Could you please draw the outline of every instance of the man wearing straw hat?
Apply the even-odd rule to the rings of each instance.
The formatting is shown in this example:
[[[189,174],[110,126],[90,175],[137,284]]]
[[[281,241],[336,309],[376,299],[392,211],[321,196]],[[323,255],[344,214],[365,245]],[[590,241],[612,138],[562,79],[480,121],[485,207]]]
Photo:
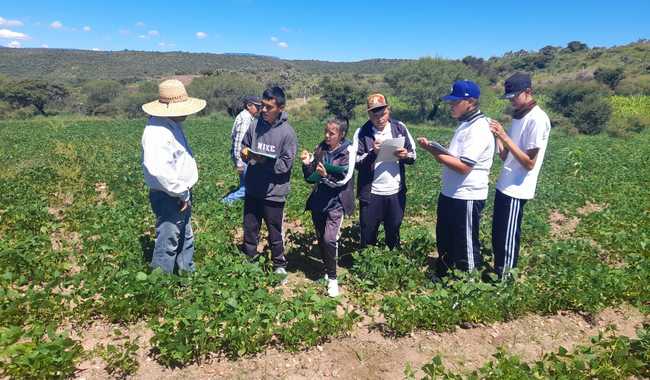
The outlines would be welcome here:
[[[152,268],[159,268],[168,273],[194,271],[193,255],[194,251],[194,242],[191,224],[191,188],[197,182],[198,176],[197,166],[182,127],[182,123],[187,116],[201,111],[206,105],[206,101],[189,97],[182,83],[177,80],[166,80],[159,84],[159,99],[143,105],[142,110],[150,116],[142,137],[142,162],[145,182],[150,189],[149,197],[153,211],[156,217],[156,240],[151,263]]]

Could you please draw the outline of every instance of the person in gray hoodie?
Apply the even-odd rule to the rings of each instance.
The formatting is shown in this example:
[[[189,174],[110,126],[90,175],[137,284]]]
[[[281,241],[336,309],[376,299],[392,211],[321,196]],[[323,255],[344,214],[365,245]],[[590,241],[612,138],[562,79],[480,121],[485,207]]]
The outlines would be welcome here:
[[[284,254],[282,227],[285,202],[290,189],[290,179],[293,162],[297,148],[297,138],[294,130],[288,122],[287,114],[284,110],[286,99],[284,92],[280,87],[272,87],[265,90],[262,97],[261,117],[255,125],[248,129],[242,141],[241,159],[248,164],[245,180],[246,188],[243,223],[244,237],[243,251],[252,261],[258,257],[257,249],[262,218],[267,225],[269,244],[271,248],[273,265],[276,273],[284,276],[283,283],[286,283],[286,269],[287,261]]]

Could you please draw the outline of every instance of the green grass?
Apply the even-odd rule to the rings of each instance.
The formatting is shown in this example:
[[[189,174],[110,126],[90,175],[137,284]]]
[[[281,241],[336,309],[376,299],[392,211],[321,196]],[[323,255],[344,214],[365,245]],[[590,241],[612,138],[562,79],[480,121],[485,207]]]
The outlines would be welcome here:
[[[153,246],[154,222],[140,168],[140,139],[145,120],[58,119],[0,122],[0,251],[0,373],[7,376],[42,377],[58,368],[73,368],[83,354],[77,341],[47,332],[67,320],[82,326],[97,318],[123,324],[146,320],[154,333],[152,342],[161,365],[183,365],[204,359],[210,352],[239,357],[259,352],[272,345],[291,351],[318,344],[352,329],[360,310],[378,307],[386,318],[387,334],[404,334],[416,329],[448,330],[463,322],[482,323],[515,318],[523,314],[575,310],[591,313],[625,301],[644,307],[648,305],[650,227],[649,190],[647,184],[650,173],[644,158],[650,156],[650,133],[644,132],[626,140],[597,136],[566,136],[553,130],[535,201],[527,203],[522,236],[522,257],[519,278],[513,285],[485,283],[468,277],[449,281],[446,287],[430,285],[423,274],[435,248],[435,207],[440,185],[440,167],[429,154],[418,151],[418,163],[406,170],[409,188],[406,217],[402,231],[404,248],[395,254],[378,248],[356,253],[358,231],[354,226],[343,229],[342,255],[355,254],[354,264],[341,280],[350,300],[343,313],[338,301],[327,298],[321,284],[311,283],[295,286],[290,298],[275,289],[279,279],[270,273],[268,260],[254,266],[243,261],[232,239],[232,232],[241,226],[242,204],[226,207],[218,200],[238,183],[228,155],[231,120],[219,117],[188,119],[187,133],[198,162],[200,177],[194,191],[197,274],[180,278],[149,270],[146,258]],[[291,271],[314,273],[312,254],[313,228],[303,205],[310,190],[296,164],[285,218],[302,221],[306,232],[288,231],[287,239],[296,244],[288,253]],[[548,215],[552,209],[581,219],[575,232],[564,242],[549,237]],[[319,122],[296,122],[300,149],[313,149],[323,136]],[[448,142],[454,130],[426,125],[409,126],[414,137],[425,136]],[[490,194],[481,224],[481,240],[489,243],[493,193]],[[604,208],[589,215],[579,215],[576,210],[589,201]],[[127,352],[111,352],[118,366],[130,367]],[[108,186],[109,198],[99,197],[95,186],[100,183]],[[59,362],[44,362],[36,353],[55,356]],[[495,160],[492,185],[501,165]],[[53,238],[61,242],[59,250],[53,250]]]

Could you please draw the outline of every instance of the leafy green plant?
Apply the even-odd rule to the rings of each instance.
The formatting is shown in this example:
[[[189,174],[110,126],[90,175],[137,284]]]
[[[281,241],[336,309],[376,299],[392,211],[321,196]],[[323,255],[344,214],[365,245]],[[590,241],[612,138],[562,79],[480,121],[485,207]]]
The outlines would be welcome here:
[[[119,345],[108,344],[97,348],[99,355],[106,363],[105,369],[112,377],[123,379],[131,375],[135,374],[139,367],[139,364],[137,358],[137,352],[139,348],[139,336],[133,340],[127,340]]]

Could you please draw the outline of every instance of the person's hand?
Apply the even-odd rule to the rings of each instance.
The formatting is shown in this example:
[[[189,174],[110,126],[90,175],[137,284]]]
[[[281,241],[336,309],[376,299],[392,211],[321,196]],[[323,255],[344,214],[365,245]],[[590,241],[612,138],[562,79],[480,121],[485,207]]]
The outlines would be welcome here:
[[[325,167],[322,162],[319,162],[317,166],[316,165],[316,170],[322,178],[327,176],[327,172]]]
[[[494,120],[490,120],[489,127],[494,136],[501,139],[506,135],[506,133],[503,127],[498,121]]]
[[[429,147],[429,143],[428,139],[424,137],[421,137],[417,139],[417,141],[422,148],[426,149]]]
[[[310,155],[309,151],[305,150],[304,149],[301,153],[300,158],[305,165],[309,164],[310,156]]]
[[[248,160],[250,155],[250,152],[249,148],[245,147],[243,147],[240,152],[240,157],[241,155],[242,160],[246,161]]]
[[[180,212],[184,212],[189,206],[189,202],[187,201],[182,201],[181,199],[180,204]]]
[[[380,149],[381,143],[383,142],[376,140],[375,139],[373,146],[373,151],[376,153],[378,153]]]
[[[408,156],[408,152],[406,148],[398,148],[394,153],[395,156],[399,159],[406,159]]]

